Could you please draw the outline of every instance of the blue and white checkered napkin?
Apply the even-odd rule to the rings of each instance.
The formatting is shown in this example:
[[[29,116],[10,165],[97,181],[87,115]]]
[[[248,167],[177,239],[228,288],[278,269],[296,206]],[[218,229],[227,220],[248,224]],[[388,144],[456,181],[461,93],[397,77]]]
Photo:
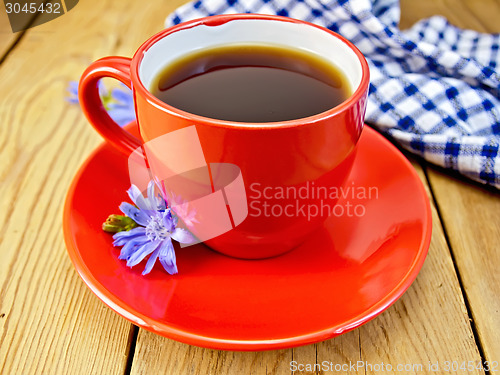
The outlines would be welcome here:
[[[455,170],[472,179],[500,188],[500,73],[499,34],[483,34],[469,30],[461,30],[449,24],[444,18],[437,16],[421,21],[408,30],[400,31],[398,27],[400,13],[399,0],[199,0],[183,6],[167,17],[166,26],[209,15],[233,13],[253,13],[276,14],[309,21],[328,28],[344,36],[358,47],[368,60],[371,72],[371,81],[366,121],[378,129],[406,149],[437,165]]]

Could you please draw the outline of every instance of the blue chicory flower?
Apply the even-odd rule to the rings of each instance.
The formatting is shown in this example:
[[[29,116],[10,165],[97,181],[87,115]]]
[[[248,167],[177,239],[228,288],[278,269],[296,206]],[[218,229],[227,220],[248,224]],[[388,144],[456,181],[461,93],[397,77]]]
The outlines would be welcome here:
[[[79,103],[78,96],[78,82],[74,81],[71,81],[68,86],[68,90],[69,96],[67,97],[67,101],[73,104],[75,104]]]
[[[163,198],[159,195],[155,195],[155,186],[153,180],[148,184],[147,197],[143,197],[139,189],[133,184],[127,193],[136,206],[124,201],[119,207],[122,212],[136,222],[139,226],[128,231],[122,231],[113,235],[113,246],[123,246],[118,259],[127,260],[127,266],[132,267],[140,263],[149,255],[145,268],[141,274],[145,275],[149,273],[158,258],[166,271],[170,274],[177,274],[177,269],[175,251],[172,243],[172,239],[184,244],[193,243],[194,239],[190,232],[181,228],[176,228],[177,220]]]
[[[112,119],[121,126],[123,126],[135,120],[135,111],[132,92],[124,85],[122,83],[120,88],[114,88],[108,91],[102,81],[99,81],[99,91],[102,102]],[[68,84],[68,90],[69,96],[67,97],[67,101],[73,104],[79,103],[78,94],[78,82],[73,81]]]
[[[111,96],[112,100],[110,100],[109,105],[108,112],[115,122],[117,122],[121,127],[135,120],[135,109],[132,92],[126,86],[122,84],[122,90],[117,88],[113,89],[111,92]]]

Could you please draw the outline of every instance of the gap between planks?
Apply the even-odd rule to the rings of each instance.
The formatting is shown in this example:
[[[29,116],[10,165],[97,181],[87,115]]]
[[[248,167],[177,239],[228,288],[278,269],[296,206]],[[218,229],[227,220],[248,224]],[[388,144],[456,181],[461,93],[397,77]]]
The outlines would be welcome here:
[[[460,272],[449,236],[442,216],[441,209],[439,204],[428,174],[428,166],[422,161],[419,162],[424,173],[426,180],[439,220],[446,242],[453,265],[458,281],[469,320],[475,343],[483,364],[487,360],[483,346],[479,336],[478,328],[473,318],[472,309],[467,292],[465,289],[463,278]],[[491,371],[484,369],[485,375],[489,375]]]
[[[26,25],[26,29],[21,31],[20,30],[18,35],[13,37],[13,41],[11,43],[0,56],[0,65],[5,61],[10,54],[17,46],[23,38],[26,33],[30,30],[30,28],[34,23],[42,14],[35,13],[32,17],[28,22]],[[47,0],[43,3],[45,4],[51,2],[51,0]]]

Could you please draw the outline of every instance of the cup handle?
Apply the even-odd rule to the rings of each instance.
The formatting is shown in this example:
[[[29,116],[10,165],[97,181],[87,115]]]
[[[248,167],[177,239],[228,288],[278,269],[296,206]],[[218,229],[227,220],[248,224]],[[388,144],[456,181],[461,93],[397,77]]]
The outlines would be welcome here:
[[[83,111],[92,126],[109,142],[120,151],[128,155],[142,145],[141,140],[132,135],[117,124],[109,115],[104,107],[99,94],[98,83],[101,78],[108,77],[114,78],[120,81],[131,89],[132,85],[130,73],[130,69],[131,59],[124,57],[106,57],[93,62],[84,72],[79,83],[79,101]]]

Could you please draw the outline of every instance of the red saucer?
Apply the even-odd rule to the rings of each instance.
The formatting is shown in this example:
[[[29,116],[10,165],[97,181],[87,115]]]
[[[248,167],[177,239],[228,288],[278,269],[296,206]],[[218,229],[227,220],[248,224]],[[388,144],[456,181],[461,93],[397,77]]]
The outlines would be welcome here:
[[[64,214],[64,233],[69,255],[76,269],[89,288],[109,307],[138,326],[179,341],[194,345],[218,349],[241,350],[260,350],[285,348],[317,342],[331,338],[357,327],[384,311],[402,295],[415,279],[425,259],[431,238],[431,216],[430,205],[422,183],[408,160],[387,140],[367,126],[360,140],[357,158],[350,177],[352,189],[340,204],[346,210],[344,215],[334,215],[303,245],[284,255],[264,260],[242,260],[220,255],[202,244],[176,250],[179,275],[169,276],[158,263],[149,275],[142,277],[143,263],[130,270],[118,257],[119,249],[112,247],[112,236],[101,231],[101,225],[110,213],[118,213],[119,202],[128,201],[125,191],[128,187],[127,159],[105,143],[94,151],[77,173],[67,195]],[[351,217],[346,213],[351,203]],[[367,199],[371,187],[371,199]]]

